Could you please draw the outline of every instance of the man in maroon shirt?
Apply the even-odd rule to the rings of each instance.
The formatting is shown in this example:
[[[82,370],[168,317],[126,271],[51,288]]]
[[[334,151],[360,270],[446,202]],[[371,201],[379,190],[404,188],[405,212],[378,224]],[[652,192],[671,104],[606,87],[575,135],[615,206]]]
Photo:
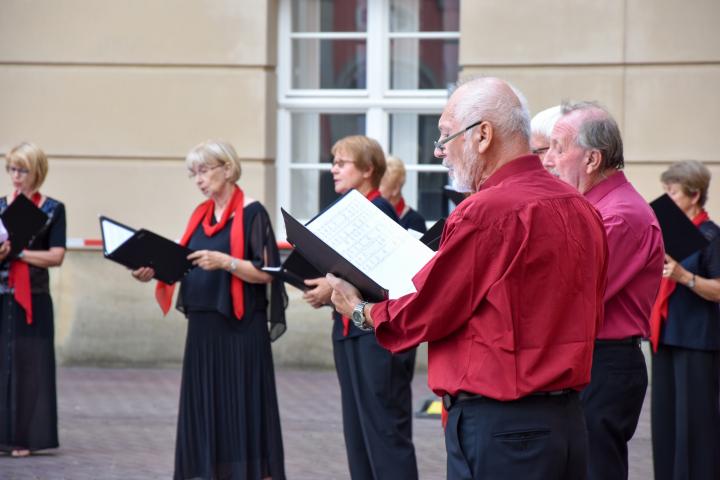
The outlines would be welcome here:
[[[600,211],[606,233],[609,251],[607,288],[604,297],[604,320],[596,340],[590,385],[581,393],[589,440],[589,479],[626,479],[628,475],[628,456],[627,443],[635,432],[648,384],[646,364],[640,346],[640,340],[649,336],[649,316],[659,287],[664,261],[664,251],[661,231],[651,208],[628,181],[621,170],[624,164],[622,139],[617,124],[604,108],[593,102],[563,103],[561,109],[562,115],[553,128],[549,150],[543,161],[545,167],[583,194]]]
[[[538,157],[529,153],[530,121],[521,93],[497,78],[480,78],[461,85],[452,95],[439,121],[440,138],[434,154],[444,162],[456,189],[474,192],[448,217],[438,253],[413,279],[417,292],[373,305],[363,302],[355,287],[328,274],[334,290],[332,300],[337,310],[365,328],[374,327],[379,344],[396,354],[428,341],[428,379],[431,389],[443,399],[449,415],[445,433],[448,462],[448,479],[494,478],[583,479],[587,470],[586,431],[577,392],[589,382],[594,339],[602,318],[607,249],[601,219],[593,207],[576,191],[544,171]]]

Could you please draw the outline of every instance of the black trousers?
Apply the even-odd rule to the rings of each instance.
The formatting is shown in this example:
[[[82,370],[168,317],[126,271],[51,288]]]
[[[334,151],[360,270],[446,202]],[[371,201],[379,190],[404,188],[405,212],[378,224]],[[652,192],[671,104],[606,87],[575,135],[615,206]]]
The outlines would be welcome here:
[[[341,391],[344,435],[351,478],[358,480],[413,480],[418,478],[415,450],[412,441],[412,399],[411,384],[414,372],[415,350],[395,356],[379,345],[373,333],[341,340],[333,341],[334,358]]]
[[[720,409],[718,404],[720,392],[720,351],[705,351],[660,345],[657,353],[652,356],[652,387],[651,398],[652,404],[651,421],[654,471],[656,480],[720,480]]]
[[[580,394],[588,432],[589,460],[589,480],[620,480],[628,478],[628,451],[627,444],[635,433],[648,385],[647,368],[640,344],[610,345],[597,343],[594,350],[590,384]]]
[[[586,431],[578,394],[574,392],[557,396],[531,396],[509,402],[501,402],[484,398],[459,401],[450,408],[445,433],[447,456],[447,480],[493,479],[552,480],[581,480],[587,477],[587,454]]]

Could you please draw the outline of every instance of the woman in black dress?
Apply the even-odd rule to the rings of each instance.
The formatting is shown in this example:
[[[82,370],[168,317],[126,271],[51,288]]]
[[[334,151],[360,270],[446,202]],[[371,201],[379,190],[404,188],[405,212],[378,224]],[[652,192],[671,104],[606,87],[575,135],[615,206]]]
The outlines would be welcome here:
[[[287,300],[282,282],[275,281],[259,268],[280,265],[279,255],[268,214],[260,203],[245,196],[236,183],[240,177],[240,162],[232,146],[221,141],[206,141],[192,149],[186,159],[190,176],[208,199],[195,209],[181,243],[196,251],[188,257],[197,266],[182,281],[176,307],[189,319],[184,359],[176,442],[175,479],[285,479],[284,462],[280,422],[270,342],[278,338],[285,330],[284,310]],[[158,283],[156,296],[165,313],[170,308],[173,287]],[[142,281],[150,281],[154,272],[148,267],[133,271],[134,277]]]
[[[62,203],[39,192],[48,171],[48,161],[43,151],[33,144],[23,143],[10,150],[6,157],[6,169],[11,179],[14,191],[10,196],[0,198],[0,214],[20,195],[25,195],[48,216],[47,222],[28,247],[13,257],[9,257],[10,243],[5,241],[0,248],[0,449],[18,457],[28,456],[33,451],[58,447],[56,376],[54,345],[54,327],[53,306],[50,294],[48,268],[62,265],[66,243],[66,228],[65,209]]]

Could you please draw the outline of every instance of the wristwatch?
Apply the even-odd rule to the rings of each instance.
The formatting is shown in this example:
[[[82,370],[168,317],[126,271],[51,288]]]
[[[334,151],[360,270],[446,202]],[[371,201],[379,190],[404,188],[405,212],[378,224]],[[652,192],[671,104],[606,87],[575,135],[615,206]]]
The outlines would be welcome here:
[[[696,274],[692,274],[692,276],[691,278],[686,285],[687,285],[687,287],[691,289],[695,288],[696,284]]]
[[[238,264],[238,260],[235,258],[231,258],[231,260],[228,267],[228,271],[232,273],[233,271],[234,273],[237,268]]]
[[[369,303],[366,301],[362,301],[354,307],[351,317],[354,325],[358,328],[363,331],[372,331],[373,327],[367,324],[364,314],[364,307]]]

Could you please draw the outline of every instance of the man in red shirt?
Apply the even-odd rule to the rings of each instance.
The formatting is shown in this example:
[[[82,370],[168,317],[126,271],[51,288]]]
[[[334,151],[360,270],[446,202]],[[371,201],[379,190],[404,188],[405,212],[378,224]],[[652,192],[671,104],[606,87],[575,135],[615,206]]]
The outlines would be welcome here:
[[[590,384],[581,394],[589,441],[589,479],[623,480],[628,478],[628,443],[636,430],[648,383],[646,364],[640,345],[641,338],[649,337],[649,319],[653,303],[658,291],[664,263],[664,250],[661,230],[649,205],[628,181],[621,170],[624,164],[623,144],[619,128],[613,118],[604,108],[593,102],[563,103],[561,110],[562,115],[553,128],[549,150],[543,160],[544,167],[582,193],[597,209],[603,220],[609,249],[608,282],[604,297],[604,321],[596,339]]]
[[[434,154],[444,161],[455,189],[474,192],[448,217],[438,253],[413,279],[417,292],[397,299],[372,305],[362,301],[355,287],[329,274],[336,309],[364,328],[374,327],[379,344],[396,354],[428,341],[428,379],[431,389],[442,398],[449,414],[445,433],[449,479],[524,478],[581,479],[586,476],[587,460],[586,430],[577,392],[589,383],[594,339],[602,318],[607,250],[601,219],[593,207],[577,192],[545,171],[538,157],[529,153],[530,121],[522,95],[501,79],[480,78],[461,85],[452,95],[439,121],[440,138]]]

